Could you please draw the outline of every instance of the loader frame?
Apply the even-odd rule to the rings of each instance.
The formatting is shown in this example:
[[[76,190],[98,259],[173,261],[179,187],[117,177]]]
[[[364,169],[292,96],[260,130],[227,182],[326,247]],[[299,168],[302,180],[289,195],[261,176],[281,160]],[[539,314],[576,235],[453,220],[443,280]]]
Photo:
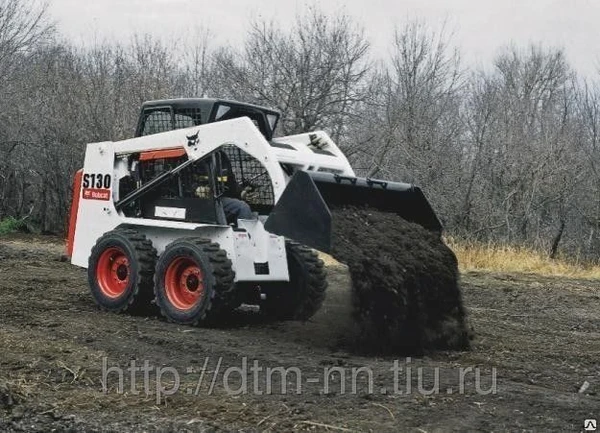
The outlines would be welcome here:
[[[283,237],[266,232],[260,220],[240,220],[236,228],[223,224],[213,224],[188,222],[184,220],[129,217],[123,213],[124,206],[139,198],[195,162],[208,157],[221,146],[234,145],[260,162],[270,178],[275,201],[282,194],[286,183],[284,175],[276,161],[269,153],[270,147],[263,136],[248,118],[241,118],[117,142],[90,143],[87,148],[82,177],[95,182],[97,178],[103,180],[96,184],[83,184],[77,194],[79,201],[73,234],[71,263],[86,268],[91,249],[96,241],[102,234],[120,227],[134,227],[149,238],[160,255],[168,243],[180,237],[194,235],[216,240],[231,257],[238,281],[278,280],[285,281],[289,279]],[[150,182],[137,188],[124,197],[119,197],[119,181],[131,174],[131,157],[151,150],[157,152],[175,149],[183,149],[188,159],[180,165]],[[264,265],[268,264],[269,274],[257,273]],[[173,216],[182,209],[172,207]]]

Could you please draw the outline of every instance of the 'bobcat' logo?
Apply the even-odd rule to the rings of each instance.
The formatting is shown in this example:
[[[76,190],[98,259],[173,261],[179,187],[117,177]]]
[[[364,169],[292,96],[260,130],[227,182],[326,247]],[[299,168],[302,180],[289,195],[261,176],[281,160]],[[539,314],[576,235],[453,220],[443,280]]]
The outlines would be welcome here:
[[[194,134],[190,136],[186,136],[186,137],[188,141],[187,145],[190,147],[196,146],[199,142],[199,137],[198,139],[199,131]]]

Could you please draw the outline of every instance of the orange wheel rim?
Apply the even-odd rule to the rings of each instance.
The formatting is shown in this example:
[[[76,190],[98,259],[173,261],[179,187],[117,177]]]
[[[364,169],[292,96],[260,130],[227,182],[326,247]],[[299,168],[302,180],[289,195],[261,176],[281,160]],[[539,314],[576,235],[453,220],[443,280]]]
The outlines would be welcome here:
[[[194,260],[184,257],[177,257],[171,261],[166,270],[165,275],[165,291],[168,299],[172,305],[181,310],[188,310],[192,308],[200,302],[204,294],[205,290],[202,271],[198,265]]]
[[[102,294],[110,298],[116,298],[122,295],[126,291],[129,284],[131,271],[129,259],[122,249],[115,247],[109,247],[101,255],[96,266],[97,282]]]

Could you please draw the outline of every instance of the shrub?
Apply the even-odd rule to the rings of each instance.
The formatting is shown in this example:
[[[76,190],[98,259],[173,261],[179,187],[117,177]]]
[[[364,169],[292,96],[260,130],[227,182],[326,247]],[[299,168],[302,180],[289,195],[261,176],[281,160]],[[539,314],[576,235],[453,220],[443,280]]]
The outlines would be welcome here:
[[[10,233],[18,231],[26,227],[26,222],[22,219],[17,219],[11,216],[4,219],[0,220],[0,235],[4,235]]]

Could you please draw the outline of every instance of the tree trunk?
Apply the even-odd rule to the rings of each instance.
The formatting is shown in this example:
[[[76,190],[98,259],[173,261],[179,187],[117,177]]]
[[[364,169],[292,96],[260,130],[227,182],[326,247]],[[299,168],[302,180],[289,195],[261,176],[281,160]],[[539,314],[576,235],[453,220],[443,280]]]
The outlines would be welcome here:
[[[556,256],[558,251],[559,244],[561,240],[564,231],[565,225],[565,220],[563,219],[560,224],[558,231],[553,240],[550,253],[550,258],[554,260]]]

